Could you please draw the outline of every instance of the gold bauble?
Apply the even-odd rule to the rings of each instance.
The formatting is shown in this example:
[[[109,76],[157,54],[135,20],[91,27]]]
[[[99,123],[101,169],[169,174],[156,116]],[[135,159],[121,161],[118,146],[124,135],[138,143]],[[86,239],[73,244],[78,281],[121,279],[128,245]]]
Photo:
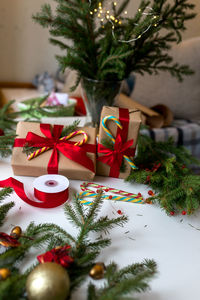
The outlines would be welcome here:
[[[17,239],[21,236],[22,232],[22,231],[21,227],[17,226],[13,228],[10,235],[15,238]]]
[[[96,263],[92,268],[90,271],[89,275],[94,279],[97,280],[102,279],[104,277],[105,267],[104,263]]]
[[[8,278],[9,277],[11,273],[9,269],[5,268],[1,268],[0,271],[0,280],[4,280]]]
[[[66,270],[60,265],[56,263],[51,262],[47,262],[39,265],[30,273],[27,279],[26,284],[26,289],[29,300],[65,300],[69,294],[70,288],[70,281],[69,276]]]

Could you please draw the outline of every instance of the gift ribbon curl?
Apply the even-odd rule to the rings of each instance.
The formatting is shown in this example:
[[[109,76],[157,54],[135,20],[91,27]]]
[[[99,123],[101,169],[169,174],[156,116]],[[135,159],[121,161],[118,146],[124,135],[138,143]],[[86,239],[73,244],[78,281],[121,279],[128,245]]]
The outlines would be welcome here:
[[[27,196],[25,191],[24,184],[18,180],[12,177],[8,177],[10,178],[0,181],[0,187],[4,188],[9,187],[13,188],[15,192],[21,200],[32,206],[40,208],[54,208],[59,206],[63,204],[68,200],[69,194],[69,188],[57,193],[49,193],[43,192],[35,188],[34,189],[34,195],[37,199],[38,201],[33,200]]]

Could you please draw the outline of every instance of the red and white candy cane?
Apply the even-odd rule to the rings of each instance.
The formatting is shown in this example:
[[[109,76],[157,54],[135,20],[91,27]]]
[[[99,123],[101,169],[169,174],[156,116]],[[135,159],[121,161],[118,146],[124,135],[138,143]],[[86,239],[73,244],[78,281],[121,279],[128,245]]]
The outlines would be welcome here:
[[[77,131],[75,131],[71,133],[67,136],[61,138],[58,140],[62,140],[64,141],[68,140],[73,137],[78,135],[82,135],[84,136],[82,140],[76,143],[75,142],[75,146],[80,146],[85,143],[87,143],[88,137],[87,133],[85,131],[81,130]],[[27,159],[30,160],[49,150],[50,149],[52,148],[50,147],[44,147],[42,148],[41,148],[35,151],[29,155],[28,155]]]
[[[110,193],[115,194],[118,196],[106,195],[102,195],[102,198],[106,200],[111,200],[118,201],[135,203],[139,203],[143,204],[144,202],[144,200],[141,194],[135,194],[127,192],[126,192],[122,190],[111,188],[101,185],[94,183],[89,183],[85,182],[80,186],[82,191],[79,195],[83,197],[84,198],[80,200],[81,203],[85,205],[91,205],[94,203],[93,202],[89,200],[89,201],[84,199],[85,197],[88,198],[94,198],[98,196],[99,189],[103,191],[104,192],[112,192]],[[92,189],[97,189],[96,192],[94,190],[90,190],[89,187],[94,188]]]

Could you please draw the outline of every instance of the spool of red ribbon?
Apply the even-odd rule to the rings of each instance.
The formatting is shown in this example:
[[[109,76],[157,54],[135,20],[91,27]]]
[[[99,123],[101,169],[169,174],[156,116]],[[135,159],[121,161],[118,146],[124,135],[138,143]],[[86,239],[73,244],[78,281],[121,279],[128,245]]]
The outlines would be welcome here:
[[[26,195],[23,183],[11,177],[7,179],[0,182],[0,187],[9,187],[13,188],[17,195],[26,203],[35,207],[44,208],[53,208],[59,206],[67,201],[69,196],[69,182],[67,178],[61,175],[53,174],[48,175],[44,175],[39,177],[35,179],[33,183],[34,193],[33,199],[31,199]]]

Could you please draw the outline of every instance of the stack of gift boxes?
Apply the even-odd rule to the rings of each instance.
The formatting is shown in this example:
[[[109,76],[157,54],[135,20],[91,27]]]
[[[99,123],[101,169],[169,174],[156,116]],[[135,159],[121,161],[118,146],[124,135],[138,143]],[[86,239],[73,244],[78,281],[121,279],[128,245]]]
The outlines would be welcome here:
[[[36,176],[47,174],[62,174],[70,179],[83,180],[92,180],[95,175],[108,176],[118,178],[126,178],[132,169],[136,169],[134,159],[138,135],[141,122],[141,114],[139,110],[135,109],[130,110],[114,107],[109,107],[105,106],[102,111],[97,145],[97,132],[96,128],[86,127],[78,128],[67,136],[62,136],[63,126],[26,122],[19,122],[16,133],[17,137],[14,145],[12,159],[12,167],[15,175]],[[29,156],[24,151],[24,146],[30,150]]]

